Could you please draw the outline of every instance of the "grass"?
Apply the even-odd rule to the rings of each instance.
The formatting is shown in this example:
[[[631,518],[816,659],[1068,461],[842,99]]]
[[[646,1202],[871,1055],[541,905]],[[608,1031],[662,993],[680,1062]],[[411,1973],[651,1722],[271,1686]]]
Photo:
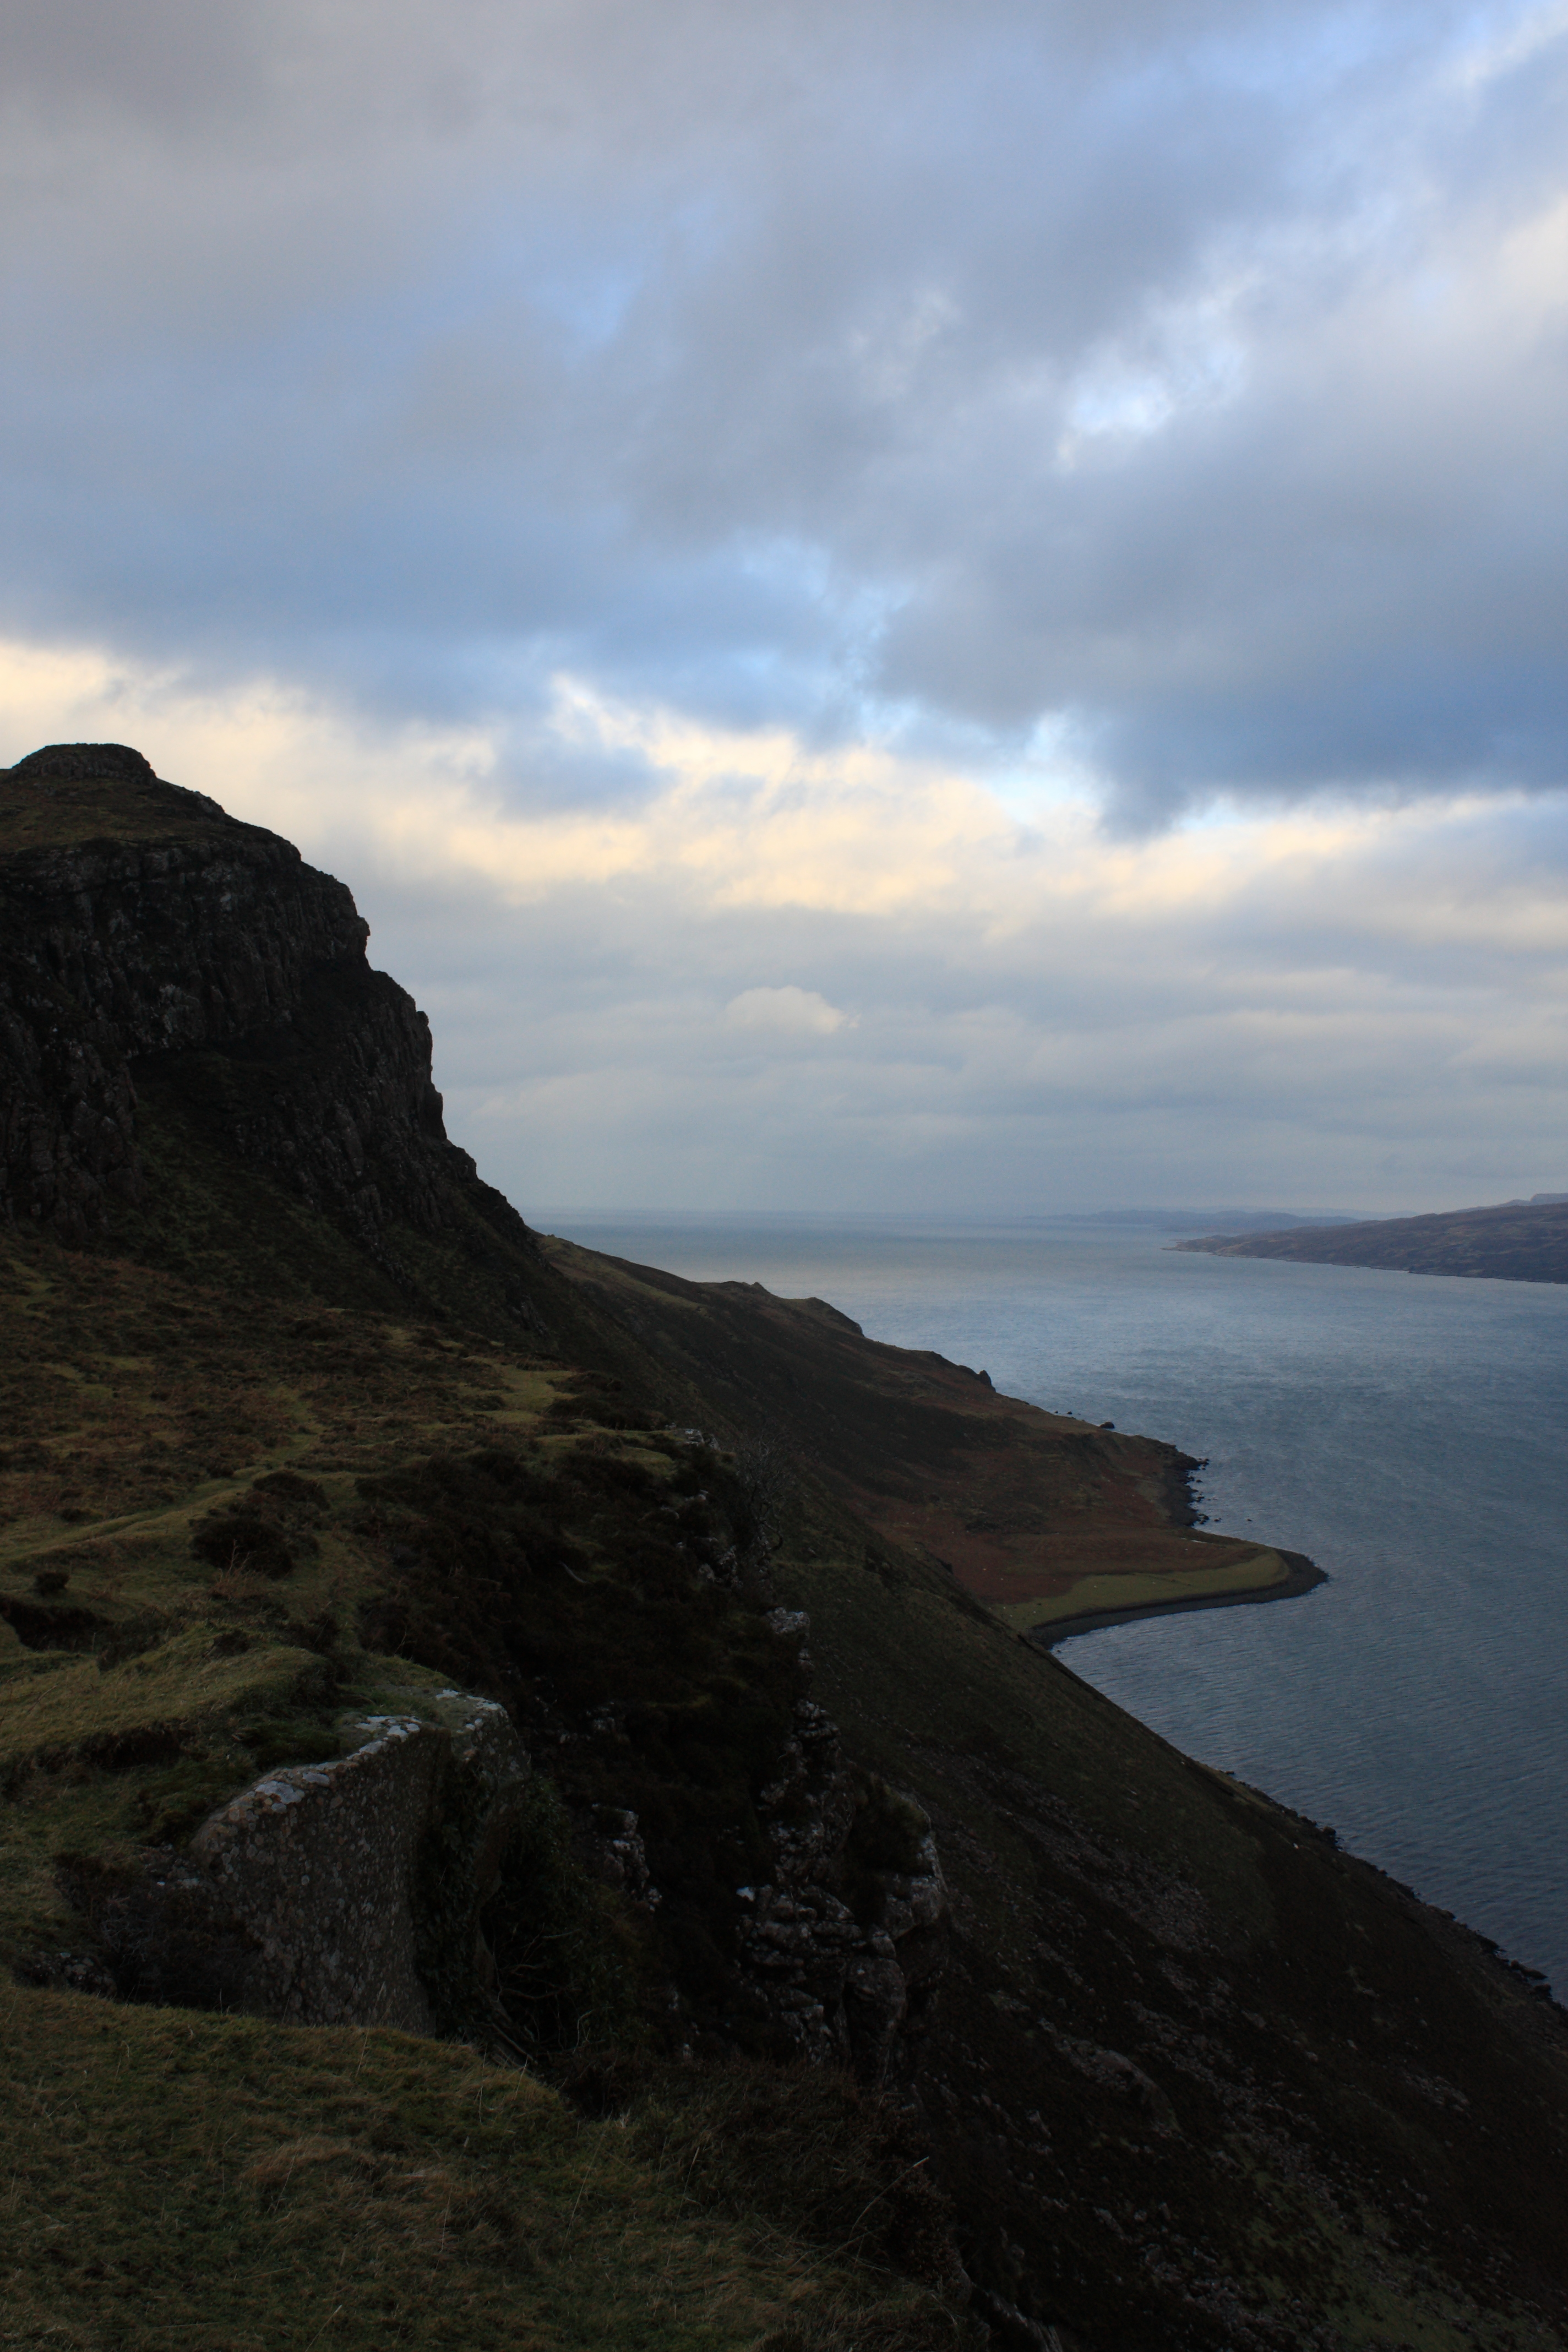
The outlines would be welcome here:
[[[7,856],[31,849],[58,850],[90,842],[178,839],[183,843],[221,837],[230,823],[164,782],[121,773],[73,781],[58,775],[5,777],[0,783],[0,852]]]
[[[894,2352],[974,2340],[942,2300],[958,2278],[950,2216],[979,2284],[1082,2342],[1519,2352],[1568,2342],[1562,2231],[1568,2081],[1559,2021],[1447,1923],[1264,1799],[1176,1755],[981,1605],[1086,1601],[1082,1578],[1164,1568],[1156,1592],[1119,1577],[1105,1596],[1167,1598],[1193,1563],[1175,1450],[999,1399],[978,1373],[866,1341],[828,1307],[632,1268],[533,1236],[431,1128],[366,1171],[388,1222],[324,1181],[330,1213],[264,1171],[280,1104],[353,1101],[356,1028],[408,1013],[386,980],[317,971],[278,1033],[135,1066],[142,1197],[114,1207],[112,1243],[76,1255],[23,1232],[0,1247],[0,1957],[45,1965],[0,1994],[0,2344],[133,2347],[637,2345]],[[504,1696],[535,1759],[529,1802],[486,1925],[531,2074],[461,2046],[83,2000],[52,1986],[95,1982],[90,1923],[64,1896],[187,1836],[205,1809],[268,1767],[331,1751],[345,1711],[423,1708],[447,1678]],[[905,1945],[910,2005],[899,2057],[922,2129],[837,2074],[764,2063],[725,1958],[737,1881],[761,1874],[758,1770],[773,1775],[800,1684],[796,1652],[761,1625],[765,1570],[780,1600],[810,1609],[816,1688],[857,1763],[834,1790],[846,1900],[908,1860],[920,1801],[932,1820],[952,1899],[947,1928]],[[237,845],[226,822],[151,783],[0,786],[0,850],[174,835]],[[602,1831],[635,1809],[661,1904],[610,1887]],[[442,1916],[436,1840],[420,1861],[421,1934]],[[1232,1574],[1243,1547],[1209,1537],[1200,1591]],[[420,1100],[420,1033],[405,1025],[404,1074]],[[667,1433],[715,1430],[734,1458]]]
[[[0,1828],[0,1952],[92,1953],[89,1926],[66,1901],[59,1857],[84,1853],[111,1870],[151,1841],[181,1842],[212,1806],[272,1765],[330,1751],[346,1713],[427,1706],[435,1687],[507,1681],[513,1706],[575,1720],[617,1686],[634,1705],[630,1726],[559,1768],[579,1809],[601,1800],[641,1810],[668,1890],[658,1930],[628,1925],[576,1860],[572,1817],[543,1778],[511,1864],[529,1916],[510,1942],[500,1916],[489,1923],[501,1962],[526,1977],[519,2029],[542,2047],[579,2038],[582,2003],[645,2050],[616,2112],[585,2120],[544,2084],[457,2047],[109,2004],[46,1986],[9,1994],[0,2237],[8,2268],[0,2343],[134,2346],[627,2345],[860,2352],[968,2340],[935,2288],[952,2283],[945,2208],[897,2131],[837,2077],[794,2084],[660,2063],[634,2011],[711,1934],[712,1844],[748,1811],[747,1779],[777,1751],[799,1676],[793,1649],[693,1564],[747,1540],[745,1496],[714,1456],[701,1466],[617,1401],[616,1383],[401,1316],[223,1295],[174,1273],[17,1239],[0,1260],[0,1766],[11,1791]]]
[[[1068,1619],[1107,1611],[1135,1609],[1242,1593],[1257,1597],[1287,1581],[1289,1570],[1277,1553],[1261,1547],[1248,1555],[1219,1565],[1156,1572],[1118,1571],[1080,1576],[1067,1593],[1015,1602],[993,1601],[988,1604],[998,1618],[1015,1632],[1030,1632]]]
[[[178,1634],[150,1652],[103,1670],[92,1660],[69,1656],[30,1659],[12,1674],[0,1706],[0,1772],[16,1776],[30,1762],[68,1748],[85,1759],[157,1754],[165,1743],[171,1755],[210,1722],[289,1706],[312,1688],[321,1696],[321,1662],[309,1652],[276,1644],[258,1645],[238,1655],[215,1654],[211,1633],[205,1626]]]
[[[210,1809],[271,1764],[305,1759],[374,1685],[417,1684],[422,1672],[505,1699],[576,1809],[637,1811],[665,1900],[656,1919],[636,1913],[624,1923],[621,2008],[674,1974],[721,1982],[735,1885],[766,1869],[752,1800],[786,1738],[800,1666],[746,1601],[696,1570],[746,1544],[746,1501],[732,1471],[662,1436],[605,1376],[585,1375],[484,1339],[373,1312],[219,1295],[164,1270],[17,1241],[0,1262],[0,1395],[14,1434],[0,1461],[0,1772],[14,1795],[0,1833],[0,1955],[77,1948],[84,1932],[54,1881],[54,1853],[184,1842]],[[518,1927],[501,1958],[518,1970],[522,2024],[563,2032],[583,1989],[538,1966],[532,1931]],[[283,1746],[258,1747],[260,1718],[289,1726]],[[605,1980],[605,1961],[584,1946],[584,1982]],[[615,1726],[595,1725],[608,1693],[620,1706]]]
[[[441,1678],[410,1659],[380,1659],[359,1640],[361,1612],[388,1581],[386,1546],[361,1487],[434,1449],[505,1441],[548,1466],[597,1443],[668,1475],[668,1454],[639,1454],[639,1432],[595,1437],[575,1376],[471,1333],[453,1338],[415,1319],[217,1291],[165,1270],[59,1249],[17,1234],[0,1252],[0,1780],[9,1798],[0,1821],[0,1960],[78,1944],[82,1931],[55,1885],[54,1854],[184,1840],[209,1809],[268,1768],[330,1749],[338,1716]]]
[[[950,1578],[912,1554],[878,1562],[853,1518],[821,1497],[796,1517],[778,1577],[784,1601],[811,1612],[819,1697],[862,1762],[915,1795],[932,1817],[953,1901],[955,1936],[921,2081],[938,2161],[1025,2253],[1061,2323],[1091,2341],[1226,2340],[1219,2302],[1209,2331],[1201,2281],[1212,2279],[1298,2344],[1325,2319],[1346,2347],[1557,2347],[1564,2339],[1551,2278],[1560,2257],[1568,2073],[1562,2034],[1503,1997],[1447,1925],[1279,1807],[1180,1755],[1033,1644],[1006,1635],[986,1612],[955,1606]],[[1507,2285],[1481,2247],[1506,2235],[1529,2252]],[[1140,2104],[1112,2087],[1130,2055],[1154,2086]],[[1442,2077],[1468,2105],[1435,2108],[1421,2078]],[[1377,1998],[1363,1991],[1346,1960],[1377,1974]]]
[[[586,2120],[547,2086],[457,2048],[381,2031],[292,2029],[167,2010],[121,2009],[71,1994],[13,1991],[4,2008],[0,2201],[0,2345],[105,2352],[314,2352],[505,2344],[515,2352],[624,2347],[652,2352],[916,2347],[964,2340],[932,2293],[781,2229],[732,2178],[716,2199],[688,2137],[660,2137],[658,2115]]]

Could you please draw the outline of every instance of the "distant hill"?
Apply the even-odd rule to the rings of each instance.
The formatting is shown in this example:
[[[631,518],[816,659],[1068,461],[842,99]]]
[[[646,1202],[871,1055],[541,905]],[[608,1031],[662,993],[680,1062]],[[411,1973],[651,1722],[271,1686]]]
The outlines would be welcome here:
[[[1222,1230],[1227,1236],[1257,1232],[1271,1234],[1294,1228],[1349,1225],[1359,1222],[1350,1215],[1250,1209],[1129,1208],[1085,1213],[1062,1220],[1066,1222],[1185,1234]]]
[[[1328,1232],[1320,1227],[1265,1233],[1232,1232],[1174,1243],[1173,1247],[1209,1254],[1380,1268],[1415,1273],[1535,1282],[1568,1283],[1568,1195],[1540,1194],[1530,1201],[1344,1225]]]

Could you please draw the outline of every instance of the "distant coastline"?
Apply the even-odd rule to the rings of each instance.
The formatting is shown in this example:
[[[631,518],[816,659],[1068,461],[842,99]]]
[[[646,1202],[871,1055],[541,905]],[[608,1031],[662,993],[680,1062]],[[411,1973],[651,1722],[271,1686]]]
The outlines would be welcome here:
[[[1169,1244],[1173,1250],[1218,1255],[1352,1266],[1427,1275],[1553,1284],[1568,1283],[1568,1198],[1547,1196],[1530,1201],[1325,1228],[1300,1228],[1267,1233],[1217,1233]]]

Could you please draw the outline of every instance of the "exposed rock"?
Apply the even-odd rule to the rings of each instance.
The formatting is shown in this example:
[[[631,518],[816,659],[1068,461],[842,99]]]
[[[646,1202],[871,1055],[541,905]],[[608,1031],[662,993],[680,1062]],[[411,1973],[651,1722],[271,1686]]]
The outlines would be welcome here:
[[[46,746],[16,762],[11,774],[49,793],[60,783],[106,780],[145,784],[157,782],[154,771],[144,756],[131,747],[115,743],[75,743]],[[217,806],[205,795],[187,795],[211,808]]]
[[[497,1882],[503,1846],[517,1819],[531,1765],[503,1709],[491,1702],[448,1691],[436,1701],[439,1723],[405,1714],[350,1719],[342,1728],[352,1748],[338,1759],[272,1771],[212,1816],[196,1833],[187,1856],[154,1853],[138,1875],[115,1882],[67,1870],[68,1889],[88,1912],[110,1956],[120,1996],[244,2011],[310,2024],[377,2024],[428,2033],[490,2002],[494,1975],[478,1922]]]
[[[895,2087],[929,2137],[889,2189],[853,2196],[830,2242],[849,2252],[911,2181],[942,2183],[960,2208],[976,2315],[1022,2352],[1135,2346],[1231,2352],[1411,2338],[1436,2326],[1499,2351],[1563,2340],[1563,2023],[1539,1982],[1241,1784],[1183,1759],[1058,1664],[1005,1637],[975,1595],[1009,1599],[1047,1540],[1075,1574],[1136,1538],[1140,1558],[1192,1566],[1183,1455],[995,1396],[976,1373],[860,1339],[847,1318],[744,1285],[698,1285],[560,1244],[540,1290],[563,1353],[638,1374],[618,1405],[605,1379],[577,1380],[549,1434],[582,1412],[580,1515],[530,1528],[500,1479],[445,1517],[422,1471],[388,1469],[427,1416],[377,1416],[369,1541],[385,1548],[362,1626],[457,1682],[506,1692],[563,1793],[532,1788],[489,1903],[509,1765],[466,1772],[452,1724],[363,1723],[351,1756],[269,1776],[207,1827],[205,1859],[155,1848],[134,1872],[84,1855],[61,1870],[100,1933],[28,1960],[32,1981],[174,2002],[273,2001],[288,2015],[382,2015],[473,2033],[491,1986],[482,1917],[514,1984],[502,1906],[553,1954],[580,1920],[605,1923],[599,1890],[569,1877],[573,1848],[628,1905],[663,1903],[613,1928],[668,1969],[636,1978],[655,2031],[692,2047],[697,2113],[712,2119],[704,2060],[784,2041]],[[277,968],[300,926],[330,946],[335,885],[116,747],[59,747],[0,777],[0,1160],[40,1225],[83,1232],[135,1188],[135,1081],[149,1160],[237,1224],[198,1122],[386,1253],[391,1226],[444,1213],[457,1154],[418,1126],[418,1016],[364,966],[363,941],[289,965],[296,997],[245,994],[249,914],[224,914],[225,876],[276,859]],[[773,1632],[716,1644],[671,1715],[757,1696],[759,1736],[727,1735],[717,1804],[700,1748],[657,1759],[668,1723],[627,1730],[626,1659],[663,1675],[679,1653],[638,1646],[655,1607],[696,1626],[722,1597],[766,1607],[764,1564],[782,1524]],[[125,1657],[172,1634],[161,1614],[107,1620],[24,1545],[0,1629],[30,1650]],[[645,1426],[643,1397],[696,1448],[767,1432],[736,1464],[736,1507],[705,1530],[699,1495],[656,1508],[607,1432]],[[181,1725],[132,1721],[47,1756],[27,1794],[79,1824],[79,1774],[181,1763]],[[515,1341],[540,1264],[444,1241],[429,1313],[485,1316],[504,1280]],[[952,1925],[925,1815],[840,1755],[838,1727],[787,1672],[806,1633],[810,1604],[846,1740],[920,1784],[952,1874]],[[809,2116],[826,2083],[784,2068],[768,2084],[780,2170],[831,2169]],[[249,1486],[304,1559],[306,1481],[277,1472]],[[152,1021],[161,940],[170,946],[175,1039],[118,1024],[121,984]],[[58,1287],[49,1358],[69,1359],[96,1276],[89,1263]],[[375,1393],[368,1327],[346,1314],[331,1358],[353,1396]],[[541,2050],[605,2030],[574,1978]],[[12,1694],[38,1692],[68,1661],[14,1652]],[[229,1620],[193,1635],[204,1656],[240,1656],[248,1635]],[[237,1248],[227,1267],[262,1290],[282,1254]],[[223,1001],[182,988],[185,940],[197,947]],[[798,1522],[778,1506],[769,1459],[805,1485]],[[74,1446],[75,1392],[39,1426]],[[12,1467],[46,1469],[53,1455],[6,1444]],[[286,1635],[324,1648],[336,1630],[320,1619]],[[539,1627],[557,1562],[566,1605]],[[266,1204],[268,1186],[237,1181],[231,1199]],[[296,1864],[330,1903],[297,1901]],[[231,1281],[213,1243],[190,1256]],[[153,962],[126,941],[145,916]],[[61,1521],[87,1516],[62,1486]],[[939,1964],[941,2007],[921,2014]]]
[[[1146,2129],[1161,2136],[1176,2131],[1175,2111],[1168,2095],[1143,2069],[1121,2053],[1047,2025],[1043,2030],[1060,2054],[1090,2083],[1121,2097],[1140,2116]]]
[[[0,874],[0,1217],[29,1219],[77,1244],[109,1225],[116,1199],[133,1202],[145,1188],[136,1134],[136,1089],[178,1063],[185,1102],[245,1160],[272,1169],[300,1198],[331,1213],[384,1265],[390,1221],[434,1231],[446,1222],[448,1186],[477,1183],[470,1160],[446,1139],[426,1019],[402,988],[366,961],[367,928],[344,885],[306,865],[289,842],[226,816],[212,800],[158,781],[141,755],[121,746],[53,746],[0,772],[5,814],[21,836]],[[26,802],[36,793],[79,804],[75,840],[26,847]],[[118,830],[92,833],[103,779],[117,786]]]
[[[663,1896],[652,1882],[645,1844],[639,1831],[637,1811],[602,1804],[595,1808],[591,1826],[581,1832],[579,1842],[583,1860],[592,1876],[628,1900],[650,1911],[658,1907]]]
[[[741,1892],[750,1909],[737,1941],[742,1973],[792,2042],[814,2061],[851,2064],[861,2079],[880,2086],[904,2070],[906,2029],[940,1965],[948,1897],[927,1816],[911,1801],[853,1772],[843,1758],[837,1725],[807,1697],[798,1703],[780,1775],[760,1793],[759,1809],[775,1865],[772,1881]],[[874,1870],[858,1874],[857,1907],[845,1900],[854,1871],[853,1839],[859,1815],[891,1798],[913,1840],[907,1870]],[[803,1643],[810,1624],[804,1613],[775,1611],[769,1615],[776,1632]]]
[[[1056,2329],[1031,2319],[1014,2304],[977,2287],[973,2293],[971,2308],[986,2322],[996,2352],[1062,2352],[1062,2340]]]
[[[437,1798],[446,1747],[439,1735],[416,1719],[374,1718],[366,1743],[342,1763],[295,1768],[269,1774],[205,1827],[192,1845],[193,1858],[207,1868],[230,1917],[255,1948],[236,1991],[237,2007],[309,2023],[374,2022],[428,2032],[432,2012],[416,1968],[415,1883],[418,1848]]]

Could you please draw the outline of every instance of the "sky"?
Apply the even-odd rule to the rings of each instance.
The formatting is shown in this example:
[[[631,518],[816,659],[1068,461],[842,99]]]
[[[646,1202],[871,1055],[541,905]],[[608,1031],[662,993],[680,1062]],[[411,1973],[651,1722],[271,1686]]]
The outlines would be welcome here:
[[[450,1130],[521,1207],[1015,1213],[1192,1202],[1394,1213],[1568,1187],[1568,0],[1465,7],[1431,0],[9,0],[0,37],[0,761],[53,740],[120,740],[344,877],[373,925],[373,953],[431,1013]]]

